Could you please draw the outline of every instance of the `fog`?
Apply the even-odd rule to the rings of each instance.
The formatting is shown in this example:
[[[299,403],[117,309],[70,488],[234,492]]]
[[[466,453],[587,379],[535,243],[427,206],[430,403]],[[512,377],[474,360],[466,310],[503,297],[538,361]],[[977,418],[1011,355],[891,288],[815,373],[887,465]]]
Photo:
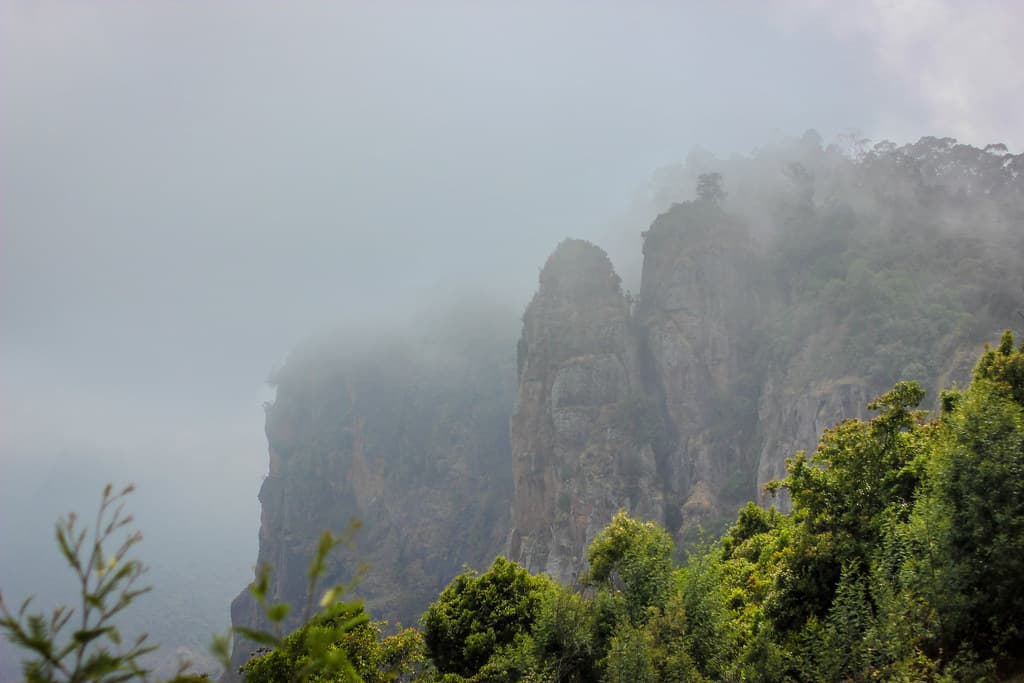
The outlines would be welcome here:
[[[627,274],[655,205],[657,170],[684,159],[698,145],[724,158],[812,127],[830,141],[855,130],[866,138],[905,141],[931,134],[1024,147],[1024,77],[1018,68],[1024,49],[1013,33],[1024,23],[1024,8],[1013,2],[866,3],[854,10],[811,0],[733,3],[710,9],[683,2],[430,3],[106,2],[3,0],[0,4],[0,468],[0,590],[14,598],[51,588],[60,575],[48,528],[59,513],[92,508],[106,479],[139,484],[135,502],[147,539],[139,552],[173,581],[195,582],[197,560],[209,568],[198,610],[226,627],[230,597],[250,579],[260,517],[255,495],[267,466],[260,403],[271,396],[265,380],[297,343],[323,327],[368,329],[410,319],[466,293],[521,311],[547,254],[567,235],[602,243]]]

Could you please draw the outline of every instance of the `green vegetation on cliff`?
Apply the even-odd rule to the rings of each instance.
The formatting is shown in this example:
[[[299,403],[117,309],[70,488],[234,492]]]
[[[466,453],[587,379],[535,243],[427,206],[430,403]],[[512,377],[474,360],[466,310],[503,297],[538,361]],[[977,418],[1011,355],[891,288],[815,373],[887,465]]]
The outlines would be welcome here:
[[[868,406],[878,414],[869,421],[850,419],[828,430],[814,454],[799,453],[788,461],[788,476],[770,487],[789,491],[793,510],[786,514],[747,503],[722,539],[694,550],[682,566],[671,568],[671,541],[663,530],[620,513],[589,547],[591,571],[582,591],[567,599],[564,586],[551,586],[550,604],[567,604],[548,621],[535,620],[532,629],[463,680],[624,681],[924,681],[997,680],[1021,667],[1016,657],[1024,646],[1024,597],[1024,351],[1007,331],[998,348],[986,351],[976,366],[970,389],[943,394],[943,411],[933,420],[917,408],[925,394],[915,382],[900,382]],[[565,657],[566,648],[538,647],[538,641],[550,642],[552,630],[586,657]]]

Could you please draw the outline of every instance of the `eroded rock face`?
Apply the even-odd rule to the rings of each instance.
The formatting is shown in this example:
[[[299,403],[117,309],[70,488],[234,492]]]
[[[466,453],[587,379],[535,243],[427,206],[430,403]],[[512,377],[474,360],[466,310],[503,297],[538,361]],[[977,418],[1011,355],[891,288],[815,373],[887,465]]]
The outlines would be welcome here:
[[[510,430],[514,484],[509,555],[532,571],[542,571],[570,583],[582,568],[582,558],[587,544],[621,507],[651,519],[664,517],[652,445],[632,434],[623,412],[631,401],[645,396],[638,367],[636,336],[631,329],[630,307],[606,253],[594,245],[578,240],[566,240],[555,250],[540,274],[540,288],[526,310],[519,348],[519,392]]]
[[[297,626],[307,591],[306,571],[322,530],[344,532],[352,519],[362,521],[352,549],[333,553],[322,587],[351,581],[364,563],[369,568],[354,590],[375,618],[414,626],[423,610],[464,565],[485,566],[502,550],[507,537],[512,475],[507,433],[514,378],[511,338],[474,345],[467,339],[425,337],[412,343],[378,342],[378,346],[348,353],[343,340],[332,340],[292,359],[280,374],[275,402],[266,409],[266,431],[269,448],[269,473],[259,492],[262,511],[258,562],[272,565],[271,596],[294,605],[289,627]],[[266,628],[267,622],[247,590],[232,603],[232,622],[237,625]],[[242,664],[254,648],[241,640],[235,646],[235,665]]]
[[[510,429],[515,482],[509,555],[529,568],[569,581],[584,569],[586,547],[619,509],[664,524],[682,541],[699,527],[714,525],[732,511],[732,503],[752,493],[755,467],[748,449],[756,431],[742,421],[757,407],[756,387],[745,404],[734,398],[752,384],[742,353],[751,300],[747,269],[749,237],[741,226],[711,203],[687,203],[661,216],[646,235],[643,280],[638,301],[624,297],[607,255],[594,245],[574,240],[561,243],[542,270],[539,290],[527,309],[519,349],[519,394]]]
[[[259,495],[263,506],[259,560],[276,566],[273,594],[296,605],[305,600],[305,569],[322,528],[343,529],[352,516],[365,521],[358,548],[332,565],[328,581],[347,580],[359,561],[372,565],[359,590],[375,617],[412,623],[465,563],[483,570],[500,551],[529,568],[571,583],[585,568],[586,547],[619,509],[664,524],[684,548],[701,527],[712,538],[765,483],[785,475],[785,459],[799,450],[813,451],[823,430],[845,418],[870,416],[865,404],[903,377],[921,380],[934,407],[938,388],[965,383],[982,341],[993,338],[1023,304],[1024,276],[1016,265],[1021,242],[997,250],[970,236],[925,233],[913,239],[886,193],[868,202],[858,181],[849,207],[834,196],[815,200],[813,182],[802,190],[797,204],[765,217],[759,244],[743,222],[706,199],[675,205],[645,232],[641,290],[635,300],[625,292],[605,252],[588,242],[567,239],[551,254],[524,317],[514,367],[512,337],[482,353],[466,346],[481,320],[444,338],[393,349],[373,339],[373,354],[290,364],[267,415],[270,473]],[[263,626],[258,612],[244,592],[231,608],[234,624]],[[902,239],[903,262],[876,245]],[[938,207],[931,223],[942,225],[949,212]],[[856,227],[860,210],[868,228]]]
[[[744,457],[753,435],[751,410],[756,403],[757,373],[746,361],[744,343],[748,338],[758,293],[750,276],[754,260],[750,237],[744,226],[710,202],[693,202],[676,206],[658,218],[647,233],[644,245],[644,270],[636,323],[644,332],[649,363],[649,379],[657,388],[676,439],[665,457],[666,484],[678,507],[677,521],[684,531],[712,523],[731,511],[750,469],[750,457]]]
[[[786,477],[785,460],[799,451],[813,451],[823,431],[845,419],[862,419],[867,416],[866,406],[877,394],[860,378],[847,377],[819,382],[798,392],[792,386],[778,391],[776,381],[771,379],[766,383],[759,407],[759,419],[763,429],[757,474],[758,500],[765,505],[772,504],[786,511],[790,506],[788,497],[783,490],[774,497],[761,493],[765,483]]]
[[[607,256],[596,246],[573,239],[561,243],[542,270],[539,290],[526,310],[519,348],[519,392],[510,430],[514,484],[508,555],[528,568],[570,582],[584,570],[586,547],[619,509],[666,525],[683,548],[702,530],[713,536],[734,519],[736,507],[751,499],[789,509],[784,492],[769,500],[760,493],[765,483],[785,476],[785,460],[799,450],[813,451],[823,431],[843,419],[871,417],[866,404],[890,387],[895,378],[850,373],[847,366],[829,364],[828,359],[841,357],[849,330],[834,316],[820,315],[815,333],[770,350],[773,318],[785,320],[786,296],[769,272],[746,226],[713,203],[698,201],[677,205],[657,219],[645,236],[642,287],[636,302],[623,294]],[[938,378],[922,377],[935,401],[935,388],[966,380],[969,368],[956,359],[976,357],[976,347],[958,353],[959,340],[949,337],[939,357],[955,359]]]
[[[773,495],[764,493],[765,483],[786,477],[786,459],[800,451],[813,452],[824,432],[841,421],[849,419],[870,419],[872,412],[866,407],[870,402],[890,388],[891,383],[872,381],[861,376],[847,375],[828,377],[828,373],[818,370],[823,379],[808,382],[803,379],[803,373],[795,371],[807,358],[819,355],[814,347],[822,343],[823,337],[810,340],[807,347],[792,360],[787,369],[789,373],[767,378],[761,393],[758,410],[758,422],[761,427],[758,460],[756,500],[764,505],[774,505],[785,511],[790,510],[790,501],[784,490]],[[938,387],[967,386],[979,349],[972,347],[949,351],[943,355],[949,360],[939,376],[927,382],[931,399],[924,409],[938,410]]]

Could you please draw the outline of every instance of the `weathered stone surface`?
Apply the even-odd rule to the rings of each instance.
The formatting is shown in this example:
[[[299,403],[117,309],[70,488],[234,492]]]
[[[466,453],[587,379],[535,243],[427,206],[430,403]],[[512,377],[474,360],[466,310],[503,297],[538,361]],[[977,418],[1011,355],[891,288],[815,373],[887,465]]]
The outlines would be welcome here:
[[[677,207],[658,219],[646,236],[644,274],[639,300],[633,312],[604,253],[594,245],[572,240],[561,243],[541,272],[539,290],[526,311],[519,349],[520,390],[510,428],[515,484],[509,554],[529,568],[569,581],[583,569],[586,546],[619,509],[666,524],[681,537],[730,514],[732,500],[751,494],[755,477],[750,457],[743,459],[754,430],[731,431],[719,419],[722,405],[745,378],[737,340],[748,325],[749,284],[744,271],[749,240],[742,227],[713,206],[689,204]],[[745,487],[736,487],[737,472]]]
[[[338,337],[296,354],[279,374],[276,397],[265,413],[270,471],[259,492],[262,514],[258,562],[272,565],[271,596],[295,605],[289,626],[296,626],[307,591],[306,571],[322,529],[344,532],[353,518],[362,522],[352,549],[333,554],[323,586],[351,581],[364,563],[369,567],[354,590],[375,617],[412,626],[428,604],[464,565],[485,566],[502,550],[507,537],[512,475],[507,433],[514,377],[511,339],[495,328],[498,338],[482,341],[431,331],[410,344],[382,340],[350,350]],[[247,590],[232,603],[232,620],[235,625],[268,626]],[[243,663],[253,648],[240,640],[235,647],[235,665]]]
[[[353,515],[365,521],[358,548],[331,567],[330,581],[349,578],[358,561],[372,566],[359,589],[376,617],[411,623],[464,563],[483,569],[500,550],[528,568],[571,583],[585,568],[585,548],[619,509],[665,524],[684,547],[702,528],[712,536],[768,481],[785,475],[785,459],[799,450],[813,450],[823,430],[842,419],[867,416],[866,403],[903,376],[922,380],[934,406],[939,388],[965,382],[982,340],[998,338],[999,328],[967,330],[954,297],[892,296],[946,282],[918,264],[908,272],[882,259],[873,267],[837,259],[855,225],[853,209],[831,201],[816,207],[806,195],[789,224],[785,258],[757,241],[744,224],[712,202],[700,200],[672,206],[645,234],[641,289],[636,300],[624,293],[607,254],[591,243],[568,239],[557,247],[540,273],[539,289],[525,310],[513,369],[511,336],[500,352],[467,352],[467,328],[434,342],[324,362],[323,354],[292,363],[267,414],[269,475],[259,495],[264,508],[259,558],[276,566],[273,594],[294,604],[305,600],[305,568],[322,527],[342,529]],[[953,269],[964,305],[986,310],[978,319],[1002,326],[1024,303],[1024,275],[964,237],[932,252],[931,258]],[[231,608],[234,624],[261,625],[259,613],[244,592]],[[902,316],[923,308],[924,332],[886,307],[900,299]],[[827,268],[811,277],[803,267],[823,249]],[[885,234],[886,209],[865,235]],[[881,284],[874,280],[891,268],[900,276]],[[999,278],[978,277],[995,262]],[[829,291],[831,300],[819,299],[818,287]],[[935,358],[953,359],[945,368]]]
[[[750,465],[745,456],[753,431],[741,423],[747,415],[731,408],[751,389],[741,347],[751,325],[752,301],[757,295],[748,274],[753,258],[750,237],[744,227],[713,204],[702,202],[674,206],[654,222],[644,242],[644,270],[636,323],[645,330],[650,364],[650,375],[664,401],[664,409],[677,436],[672,451],[667,454],[670,493],[684,513],[678,518],[683,532],[731,513],[738,492],[728,490]]]
[[[526,310],[519,348],[520,389],[510,428],[514,483],[509,555],[533,571],[542,571],[570,583],[582,569],[586,546],[620,507],[657,520],[665,517],[658,488],[656,460],[650,445],[630,437],[620,418],[620,407],[629,399],[644,392],[638,367],[636,338],[630,329],[629,305],[607,255],[596,246],[579,240],[566,240],[553,252],[540,275],[540,289]]]
[[[777,390],[778,384],[772,378],[767,381],[759,406],[759,420],[763,428],[757,473],[758,501],[785,509],[789,509],[789,500],[783,491],[777,494],[775,499],[760,493],[766,483],[786,476],[785,459],[800,451],[812,451],[825,429],[847,418],[862,418],[866,416],[866,406],[876,394],[860,378],[845,377],[819,382],[810,387],[804,386],[800,392],[793,387]]]

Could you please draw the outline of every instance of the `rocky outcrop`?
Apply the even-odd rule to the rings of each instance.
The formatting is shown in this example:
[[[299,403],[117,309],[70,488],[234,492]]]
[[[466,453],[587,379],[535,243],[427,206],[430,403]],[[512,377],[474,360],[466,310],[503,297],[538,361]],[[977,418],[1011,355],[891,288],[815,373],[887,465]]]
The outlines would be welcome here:
[[[561,242],[541,271],[538,291],[525,311],[514,368],[512,334],[480,343],[480,333],[503,328],[492,316],[462,315],[473,323],[407,343],[384,343],[394,335],[381,334],[362,345],[338,338],[296,355],[280,375],[276,400],[267,410],[270,471],[259,495],[263,506],[259,559],[276,567],[272,593],[294,604],[305,599],[305,568],[322,528],[344,529],[352,516],[364,520],[358,547],[332,564],[328,581],[347,580],[361,561],[372,565],[358,590],[376,617],[411,623],[465,563],[482,569],[501,551],[532,570],[572,582],[585,568],[585,548],[620,508],[666,525],[682,548],[703,529],[713,537],[766,482],[785,475],[785,458],[814,448],[823,430],[845,418],[867,416],[866,403],[901,378],[921,380],[934,406],[938,389],[966,381],[982,341],[995,338],[1024,305],[1024,278],[1017,174],[1021,157],[973,155],[1003,182],[981,193],[951,190],[917,167],[938,161],[957,178],[979,178],[958,148],[930,138],[908,148],[878,148],[862,160],[851,160],[811,139],[782,170],[775,151],[759,162],[734,161],[748,188],[769,188],[741,211],[723,211],[720,192],[670,207],[644,234],[642,282],[636,300],[624,291],[607,255],[593,244],[574,239]],[[234,624],[261,625],[261,617],[244,592],[231,608]]]
[[[519,392],[510,430],[514,485],[509,555],[532,571],[542,571],[571,583],[582,567],[582,550],[618,509],[625,508],[647,517],[663,518],[663,502],[659,494],[658,472],[651,440],[636,434],[628,414],[631,405],[646,402],[638,364],[638,348],[631,324],[629,305],[607,255],[595,245],[578,240],[566,240],[554,251],[540,274],[540,288],[526,310],[518,354]]]
[[[786,476],[785,460],[800,450],[811,451],[826,428],[830,427],[845,419],[866,417],[866,406],[879,392],[873,390],[860,378],[850,376],[831,380],[820,381],[798,392],[795,387],[783,385],[785,389],[777,389],[779,380],[772,378],[766,382],[759,402],[758,419],[763,431],[758,456],[757,483],[757,500],[765,504],[773,504],[783,509],[788,509],[790,501],[783,490],[773,496],[761,493],[766,483]]]
[[[519,394],[510,429],[515,482],[508,555],[530,569],[570,581],[583,569],[586,546],[619,509],[664,524],[684,541],[700,527],[716,525],[753,491],[755,470],[748,448],[755,432],[749,415],[756,407],[756,395],[740,395],[752,382],[742,357],[751,299],[748,279],[749,239],[742,225],[727,217],[712,201],[678,205],[658,219],[646,234],[642,288],[637,302],[623,294],[609,259],[596,245],[568,239],[555,250],[541,273],[539,290],[526,310],[519,348]]]
[[[514,378],[512,344],[500,325],[488,328],[493,338],[479,339],[480,335],[424,333],[413,342],[383,341],[363,345],[334,336],[296,354],[278,374],[275,401],[266,407],[266,432],[269,449],[269,472],[259,492],[262,512],[258,561],[272,566],[271,595],[294,606],[304,604],[307,590],[306,571],[322,529],[344,532],[353,519],[362,522],[353,547],[333,554],[322,586],[350,582],[367,566],[353,593],[364,599],[373,617],[414,625],[424,608],[464,565],[483,566],[502,550],[507,535],[512,476],[508,442],[508,423]],[[232,603],[232,622],[237,625],[267,627],[262,613],[247,590]],[[242,664],[254,648],[240,639],[235,645],[235,664]]]
[[[754,258],[750,235],[744,225],[721,210],[714,201],[699,201],[676,205],[656,220],[645,236],[643,277],[635,326],[643,331],[649,383],[656,386],[675,438],[671,450],[662,456],[668,495],[681,506],[674,516],[684,530],[712,523],[732,512],[738,500],[748,495],[751,483],[748,448],[754,430],[753,411],[759,379],[758,369],[747,362],[751,323],[759,294],[752,277]]]
[[[891,386],[890,382],[873,381],[862,376],[848,375],[833,377],[819,369],[820,379],[809,382],[803,379],[804,373],[798,370],[808,359],[822,355],[815,347],[826,342],[826,335],[820,335],[798,354],[787,368],[787,374],[767,377],[761,392],[758,409],[758,423],[760,427],[756,500],[765,505],[774,505],[784,510],[789,510],[789,500],[784,490],[771,495],[764,492],[765,483],[786,477],[786,459],[799,451],[813,452],[824,430],[846,419],[867,419],[872,416],[866,405]],[[923,379],[931,403],[922,407],[937,410],[940,390],[954,386],[968,387],[972,369],[982,345],[980,341],[958,348],[949,341],[939,355],[949,360],[939,370],[937,377]],[[999,331],[994,328],[978,335],[984,338],[996,339]]]
[[[624,295],[607,255],[593,244],[569,239],[557,248],[541,271],[539,290],[525,312],[519,348],[519,392],[510,430],[514,485],[508,554],[526,567],[570,582],[585,569],[585,549],[619,508],[667,526],[683,549],[703,531],[715,536],[734,516],[738,506],[750,499],[789,508],[784,491],[769,499],[760,494],[767,482],[785,476],[785,460],[799,450],[813,451],[823,431],[843,419],[869,417],[868,403],[902,377],[917,375],[935,401],[939,388],[966,382],[971,366],[955,359],[976,358],[980,338],[997,336],[997,329],[923,340],[911,355],[898,342],[865,352],[853,326],[870,317],[831,301],[793,313],[793,299],[744,224],[712,201],[701,200],[674,205],[644,233],[644,270],[638,299]],[[902,357],[919,358],[895,374],[887,370]],[[930,358],[954,358],[949,367],[935,365]]]

